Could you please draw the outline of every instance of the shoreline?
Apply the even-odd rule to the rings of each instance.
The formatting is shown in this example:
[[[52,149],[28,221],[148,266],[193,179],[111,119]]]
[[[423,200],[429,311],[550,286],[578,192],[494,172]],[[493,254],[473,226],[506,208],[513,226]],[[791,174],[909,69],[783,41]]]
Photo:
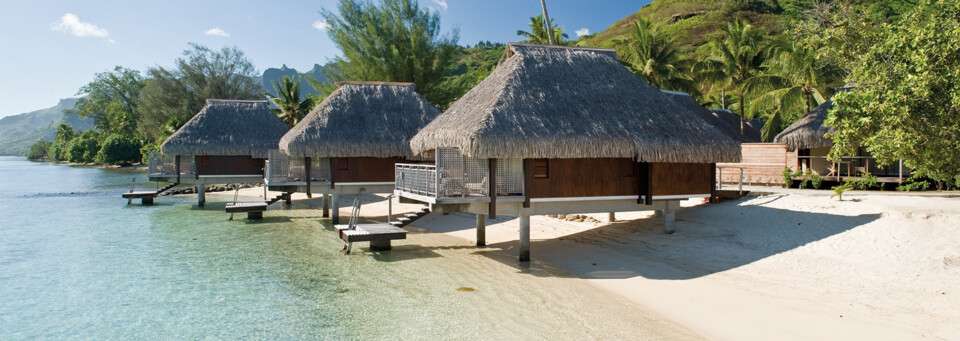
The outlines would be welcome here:
[[[960,250],[960,200],[952,198],[854,193],[842,202],[830,200],[828,193],[800,193],[765,194],[717,204],[696,205],[686,202],[677,219],[677,234],[662,234],[662,218],[650,218],[650,212],[617,213],[618,222],[608,224],[606,214],[589,214],[596,222],[574,222],[543,216],[531,217],[532,255],[536,262],[562,270],[609,294],[634,303],[640,309],[688,329],[708,339],[799,339],[960,339]],[[409,227],[458,238],[471,245],[475,237],[473,214],[431,214],[412,223]],[[478,250],[515,257],[518,232],[517,219],[504,217],[487,222],[487,247]],[[385,215],[385,201],[365,204],[360,216],[381,221]],[[393,202],[395,215],[422,207]],[[240,190],[248,198],[263,196],[257,189]],[[305,200],[300,192],[293,200]]]

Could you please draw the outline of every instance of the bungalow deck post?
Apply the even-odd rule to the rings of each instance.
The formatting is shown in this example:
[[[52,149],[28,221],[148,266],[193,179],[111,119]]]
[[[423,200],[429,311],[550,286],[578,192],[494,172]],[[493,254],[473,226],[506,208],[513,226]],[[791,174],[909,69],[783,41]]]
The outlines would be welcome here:
[[[339,195],[337,194],[332,194],[331,197],[331,206],[332,213],[331,220],[333,224],[339,224]]]
[[[530,216],[525,213],[521,213],[519,220],[519,261],[530,261]]]
[[[180,170],[180,161],[181,157],[180,155],[176,155],[174,159],[175,161],[175,172],[177,176],[177,183],[180,183],[181,179]]]
[[[491,219],[496,219],[496,210],[497,188],[496,184],[497,182],[496,176],[497,160],[494,158],[490,158],[488,162],[489,169],[488,171],[489,175],[488,192],[490,197],[489,210],[489,215]]]
[[[325,217],[329,217],[330,207],[330,202],[331,198],[330,194],[324,194],[322,200],[323,200],[322,205],[322,217],[327,218]]]
[[[676,201],[669,201],[665,203],[663,213],[664,211],[664,229],[666,234],[673,234],[675,231],[675,222],[676,214],[674,209],[674,205],[678,205],[680,203]]]
[[[203,179],[199,180],[197,185],[198,201],[198,206],[203,207],[205,203],[205,187]]]
[[[609,212],[608,215],[608,222],[612,223],[615,222],[616,222],[616,217],[615,212]]]
[[[311,167],[311,157],[304,157],[304,167],[306,183],[306,194],[307,198],[312,198],[311,185],[312,172]]]
[[[478,246],[486,246],[485,239],[485,229],[486,225],[485,216],[482,214],[476,214],[476,230],[477,235],[476,244]]]

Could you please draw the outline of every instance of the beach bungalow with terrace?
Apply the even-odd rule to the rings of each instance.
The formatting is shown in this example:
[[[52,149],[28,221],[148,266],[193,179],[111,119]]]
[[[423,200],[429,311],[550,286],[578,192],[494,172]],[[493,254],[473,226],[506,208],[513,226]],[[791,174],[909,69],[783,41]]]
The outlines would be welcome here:
[[[533,45],[511,43],[500,65],[490,75],[412,138],[410,144],[414,153],[431,160],[432,164],[396,164],[396,193],[402,201],[423,203],[440,212],[464,212],[477,214],[477,245],[485,245],[485,218],[500,215],[517,216],[520,222],[519,259],[530,259],[530,216],[575,213],[596,213],[657,210],[664,212],[666,232],[673,232],[674,213],[683,199],[711,197],[714,187],[714,163],[740,161],[739,144],[623,67],[613,50]]]
[[[269,150],[275,149],[280,139],[289,127],[269,109],[268,102],[263,100],[232,100],[208,99],[202,110],[162,143],[160,154],[154,153],[149,156],[148,176],[151,181],[171,183],[170,187],[180,184],[197,185],[198,203],[202,207],[205,203],[205,186],[219,184],[263,183],[264,163]]]
[[[279,140],[279,150],[270,152],[266,181],[271,191],[295,192],[324,195],[324,216],[328,216],[331,204],[333,212],[332,220],[337,223],[339,219],[340,196],[367,193],[392,193],[394,186],[394,164],[414,162],[409,142],[411,137],[439,115],[440,111],[416,92],[413,83],[357,82],[340,82],[337,89]]]

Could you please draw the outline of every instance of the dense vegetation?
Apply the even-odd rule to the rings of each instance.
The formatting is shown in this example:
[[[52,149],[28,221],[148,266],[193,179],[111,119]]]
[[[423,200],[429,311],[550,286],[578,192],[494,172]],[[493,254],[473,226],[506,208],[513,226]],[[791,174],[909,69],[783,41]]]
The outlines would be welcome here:
[[[786,126],[829,98],[848,83],[858,85],[840,96],[828,122],[836,128],[834,155],[864,146],[885,163],[901,158],[920,175],[945,184],[960,183],[960,106],[957,69],[960,47],[958,4],[956,0],[721,0],[657,0],[599,33],[570,40],[555,17],[551,29],[558,44],[616,49],[626,68],[659,88],[688,92],[705,105],[730,109],[744,119],[763,119],[763,139],[769,141]],[[440,32],[440,14],[421,8],[416,0],[340,0],[337,14],[324,8],[320,14],[329,25],[328,34],[343,54],[305,78],[311,85],[303,92],[297,75],[278,75],[269,84],[276,113],[292,126],[334,89],[340,80],[410,82],[433,104],[443,109],[489,75],[506,51],[503,43],[480,42],[472,46],[459,46],[458,31]],[[37,142],[30,151],[30,157],[79,162],[122,163],[138,161],[141,152],[157,149],[162,141],[199,111],[207,98],[258,99],[267,94],[251,62],[236,47],[213,50],[193,44],[171,69],[155,67],[143,73],[121,67],[97,75],[79,92],[87,95],[72,112],[80,116],[92,118],[97,128],[79,133],[62,124],[52,142]],[[517,23],[517,39],[534,44],[548,44],[546,21],[538,14],[527,23]]]

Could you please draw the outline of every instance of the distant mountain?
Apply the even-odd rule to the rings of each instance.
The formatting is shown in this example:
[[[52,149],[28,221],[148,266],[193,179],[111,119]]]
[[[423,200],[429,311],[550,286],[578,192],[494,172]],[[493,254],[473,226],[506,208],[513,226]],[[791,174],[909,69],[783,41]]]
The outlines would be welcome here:
[[[75,115],[65,115],[64,111],[74,108],[78,98],[61,99],[56,106],[31,112],[0,118],[0,155],[18,155],[29,148],[31,144],[40,139],[50,140],[54,138],[57,126],[61,123],[67,123],[75,129],[86,130],[93,128],[92,119],[81,119]]]
[[[315,66],[309,71],[305,73],[299,73],[295,68],[288,68],[285,64],[280,68],[269,68],[264,71],[262,77],[262,83],[266,91],[273,96],[277,95],[273,85],[274,82],[281,82],[284,76],[293,78],[299,75],[304,76],[309,76],[321,82],[327,81],[323,72],[325,67],[315,63]],[[301,78],[301,94],[318,94],[318,92],[303,78]]]

